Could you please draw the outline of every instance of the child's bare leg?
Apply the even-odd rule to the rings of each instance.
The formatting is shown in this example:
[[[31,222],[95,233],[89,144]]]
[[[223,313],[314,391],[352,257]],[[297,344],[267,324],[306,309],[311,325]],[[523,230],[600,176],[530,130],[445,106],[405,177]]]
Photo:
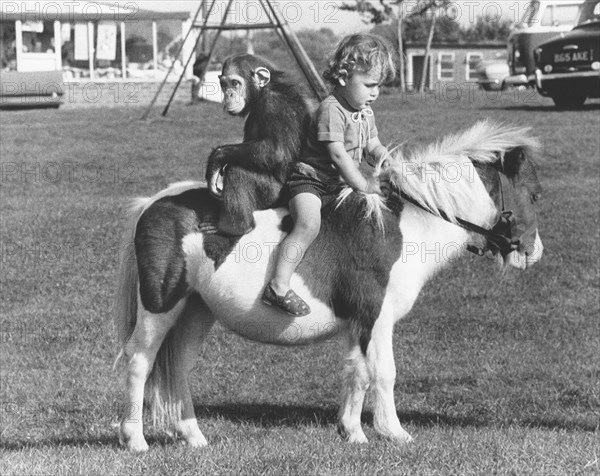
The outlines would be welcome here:
[[[321,201],[319,197],[311,193],[301,193],[292,198],[289,205],[294,224],[292,232],[283,240],[278,249],[274,276],[269,284],[278,295],[285,295],[290,289],[290,280],[298,265],[303,258],[306,251],[318,235],[321,223]]]

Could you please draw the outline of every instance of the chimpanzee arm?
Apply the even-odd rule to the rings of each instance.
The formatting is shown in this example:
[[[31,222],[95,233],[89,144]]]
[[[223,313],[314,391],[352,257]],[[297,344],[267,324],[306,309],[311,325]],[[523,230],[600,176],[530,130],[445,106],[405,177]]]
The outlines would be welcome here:
[[[263,94],[246,120],[244,142],[239,144],[227,145],[216,148],[209,158],[207,170],[207,181],[225,164],[238,166],[247,170],[263,174],[272,175],[284,181],[284,173],[295,156],[299,153],[302,140],[301,136],[304,113],[303,105],[291,105],[289,99],[285,100],[280,93],[270,90],[268,94]]]
[[[260,173],[271,174],[282,165],[284,153],[278,149],[271,138],[229,145],[221,146],[214,149],[209,158],[207,172],[207,176],[212,176],[212,174],[226,164],[239,166],[248,170]]]

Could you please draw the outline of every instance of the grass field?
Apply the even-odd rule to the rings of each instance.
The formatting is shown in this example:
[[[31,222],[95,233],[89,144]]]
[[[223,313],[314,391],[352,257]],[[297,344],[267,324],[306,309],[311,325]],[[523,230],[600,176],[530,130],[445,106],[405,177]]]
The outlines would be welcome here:
[[[129,197],[152,194],[173,181],[202,177],[204,162],[211,147],[240,139],[242,122],[223,116],[218,105],[175,106],[167,117],[140,123],[141,108],[33,110],[0,113],[2,175],[0,189],[2,275],[1,279],[0,466],[1,475],[304,474],[360,475],[365,474],[534,474],[539,475],[598,474],[600,453],[599,186],[600,178],[599,103],[591,103],[582,111],[557,112],[548,101],[521,92],[495,99],[478,95],[474,98],[384,96],[374,105],[383,142],[427,142],[487,117],[531,127],[545,145],[539,173],[545,192],[540,205],[540,231],[546,254],[536,268],[499,275],[485,258],[467,257],[435,278],[423,292],[410,316],[396,327],[395,350],[398,378],[395,393],[399,417],[416,442],[403,448],[376,437],[368,411],[363,416],[370,444],[356,447],[342,442],[335,430],[341,347],[337,341],[293,349],[256,345],[217,327],[201,350],[192,381],[196,413],[210,447],[192,452],[159,430],[145,426],[151,450],[143,456],[129,455],[118,446],[117,435],[121,376],[110,369],[118,348],[110,314],[124,205]]]

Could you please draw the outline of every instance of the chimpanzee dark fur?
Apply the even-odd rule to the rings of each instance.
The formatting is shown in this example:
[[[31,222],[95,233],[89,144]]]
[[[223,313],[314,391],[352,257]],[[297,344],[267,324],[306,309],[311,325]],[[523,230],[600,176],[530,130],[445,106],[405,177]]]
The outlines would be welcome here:
[[[243,143],[217,147],[210,155],[206,175],[207,181],[226,164],[220,213],[241,234],[254,227],[253,211],[270,208],[276,204],[280,197],[280,193],[289,173],[292,162],[298,159],[305,144],[310,117],[309,107],[298,86],[286,81],[282,72],[278,71],[268,62],[258,57],[245,54],[228,58],[223,67],[222,76],[238,75],[245,79],[245,89],[243,93],[246,105],[239,115],[248,115],[245,122]],[[262,88],[256,83],[255,72],[259,68],[266,68],[271,72],[270,82]]]

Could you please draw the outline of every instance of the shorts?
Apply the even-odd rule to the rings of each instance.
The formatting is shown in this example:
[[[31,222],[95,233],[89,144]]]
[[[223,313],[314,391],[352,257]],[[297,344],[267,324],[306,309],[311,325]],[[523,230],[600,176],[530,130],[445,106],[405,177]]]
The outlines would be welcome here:
[[[343,186],[340,182],[325,176],[321,178],[319,173],[309,165],[301,163],[296,163],[286,184],[286,195],[289,200],[302,193],[310,193],[317,196],[323,203],[323,197],[331,195],[337,195]]]

